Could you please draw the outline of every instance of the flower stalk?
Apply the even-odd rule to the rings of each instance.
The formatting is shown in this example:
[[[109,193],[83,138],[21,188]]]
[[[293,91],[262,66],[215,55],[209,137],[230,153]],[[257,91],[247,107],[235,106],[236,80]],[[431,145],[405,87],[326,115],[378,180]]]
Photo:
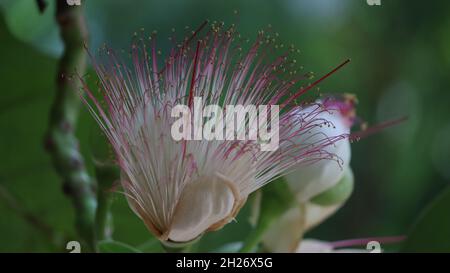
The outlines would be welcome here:
[[[98,188],[97,191],[97,208],[95,218],[95,236],[97,241],[99,241],[107,239],[111,239],[112,231],[113,227],[112,222],[112,215],[110,211],[111,206],[112,202],[112,186],[114,182],[119,180],[120,176],[119,170],[116,165],[110,164],[104,164],[95,162],[95,168]]]
[[[256,216],[256,220],[255,227],[246,239],[244,240],[243,245],[239,252],[244,253],[254,252],[258,247],[259,243],[263,240],[264,235],[283,214],[284,212],[297,205],[295,202],[295,198],[289,190],[287,185],[283,178],[280,178],[273,183],[267,185],[258,192],[258,193],[262,195],[258,205],[259,207],[259,211]],[[302,210],[301,205],[297,209]]]

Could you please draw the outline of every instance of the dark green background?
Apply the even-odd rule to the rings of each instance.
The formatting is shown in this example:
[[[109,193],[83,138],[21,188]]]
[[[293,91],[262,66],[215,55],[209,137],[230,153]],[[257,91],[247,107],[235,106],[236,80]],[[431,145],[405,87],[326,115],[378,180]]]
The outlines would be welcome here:
[[[142,27],[149,32],[157,28],[163,51],[172,28],[183,29],[186,24],[194,28],[206,19],[223,20],[228,24],[235,23],[242,34],[251,38],[269,23],[287,45],[292,43],[302,51],[297,63],[319,75],[325,73],[346,58],[351,58],[353,62],[320,85],[323,93],[347,92],[356,94],[359,100],[358,115],[371,124],[406,115],[410,118],[405,123],[377,134],[352,145],[352,166],[355,176],[355,190],[349,201],[341,210],[307,236],[327,240],[338,240],[347,238],[407,234],[422,208],[447,185],[450,179],[450,106],[450,1],[401,1],[381,0],[382,6],[370,6],[361,0],[261,0],[233,1],[229,0],[127,1],[98,0],[84,1],[92,48],[98,48],[104,41],[115,48],[127,47],[134,32]],[[2,11],[0,21],[0,182],[20,203],[20,207],[33,212],[59,232],[76,239],[71,204],[61,192],[61,185],[43,148],[43,137],[47,124],[49,108],[54,95],[56,66],[61,49],[54,24],[50,18],[47,25],[39,28],[39,20],[51,17],[52,7],[43,15],[39,15],[33,0],[21,0],[23,8],[11,9],[14,1],[0,0]],[[0,200],[0,252],[39,251],[63,250],[50,247],[42,234]],[[120,194],[116,194],[113,206],[115,230],[114,237],[118,240],[136,246],[151,240],[151,235],[128,207]],[[241,216],[238,222],[229,224],[223,231],[207,236],[200,249],[208,249],[218,246],[223,242],[240,240],[249,229],[245,219]],[[85,156],[90,164],[89,133],[95,125],[83,107],[79,122],[78,133]]]

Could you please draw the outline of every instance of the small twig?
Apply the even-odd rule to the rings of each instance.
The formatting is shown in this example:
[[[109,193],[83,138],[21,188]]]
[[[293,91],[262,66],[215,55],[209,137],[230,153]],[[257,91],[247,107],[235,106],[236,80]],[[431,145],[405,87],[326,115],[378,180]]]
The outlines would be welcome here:
[[[27,210],[22,204],[7,188],[0,184],[0,200],[4,202],[5,206],[15,212],[20,216],[33,227],[43,233],[50,243],[54,243],[57,237],[55,231],[46,223],[30,211]]]

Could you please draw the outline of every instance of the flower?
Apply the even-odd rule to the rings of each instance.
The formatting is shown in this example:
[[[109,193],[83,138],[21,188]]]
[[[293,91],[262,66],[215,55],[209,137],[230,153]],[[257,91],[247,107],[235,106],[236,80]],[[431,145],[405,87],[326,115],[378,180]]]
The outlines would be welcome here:
[[[300,166],[294,171],[284,177],[298,204],[284,213],[280,218],[268,231],[263,240],[264,247],[272,252],[293,252],[303,243],[301,240],[304,233],[320,223],[339,209],[350,195],[353,187],[353,175],[349,165],[351,153],[349,139],[342,139],[325,148],[326,152],[336,155],[338,161],[320,161],[314,164]],[[345,95],[341,98],[330,97],[318,102],[329,111],[323,112],[318,116],[328,121],[327,126],[317,127],[311,132],[314,137],[305,140],[303,136],[295,141],[299,143],[314,141],[324,135],[328,136],[350,134],[350,130],[355,120],[355,105],[356,99],[350,95]],[[298,111],[299,116],[309,115],[311,108],[305,108]]]
[[[261,31],[248,50],[243,50],[239,36],[234,27],[226,28],[221,24],[212,23],[200,38],[206,23],[180,43],[176,42],[162,65],[159,61],[155,34],[147,39],[136,37],[131,48],[132,65],[128,66],[113,50],[106,48],[102,61],[92,57],[94,67],[100,79],[100,89],[104,103],[97,99],[82,78],[84,94],[83,100],[111,143],[121,170],[121,184],[130,206],[143,221],[150,231],[162,241],[187,242],[195,239],[205,232],[219,229],[234,218],[244,204],[249,194],[280,176],[303,165],[325,160],[336,161],[338,157],[325,149],[348,137],[346,131],[330,136],[323,134],[309,137],[314,129],[330,124],[322,115],[328,111],[324,103],[307,104],[294,102],[301,96],[346,63],[342,64],[328,74],[305,87],[301,86],[310,75],[300,75],[292,68],[294,49],[290,48],[276,57],[271,57],[277,46],[275,35]],[[202,97],[204,105],[279,105],[280,113],[278,128],[270,128],[279,133],[279,148],[275,151],[260,151],[258,140],[174,140],[171,136],[171,126],[174,121],[171,115],[171,109],[180,104],[192,107],[193,97]],[[306,107],[310,113],[306,117],[296,114]],[[308,143],[295,143],[293,139],[309,139]],[[237,127],[249,125],[248,120],[241,120]]]

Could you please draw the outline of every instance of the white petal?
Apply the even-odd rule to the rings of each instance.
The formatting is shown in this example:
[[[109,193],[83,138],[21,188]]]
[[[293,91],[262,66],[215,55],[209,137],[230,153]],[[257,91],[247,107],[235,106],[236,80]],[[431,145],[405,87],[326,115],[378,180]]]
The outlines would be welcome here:
[[[177,205],[168,236],[169,239],[176,242],[186,242],[194,239],[204,232],[214,224],[229,217],[232,212],[234,204],[237,201],[233,192],[232,186],[229,182],[218,176],[213,176],[203,177],[196,181],[188,184],[184,189],[180,199]]]
[[[329,206],[323,206],[317,205],[309,202],[305,204],[305,211],[306,217],[304,229],[305,229],[305,232],[309,230],[322,222],[331,215],[338,209],[340,208],[342,204],[340,204]]]
[[[324,159],[312,164],[302,166],[285,176],[288,183],[291,188],[296,194],[299,202],[305,202],[320,193],[334,186],[341,178],[349,164],[351,153],[349,139],[342,139],[333,145],[326,147],[325,150],[330,153],[337,155],[343,162],[341,166],[334,160]],[[312,129],[309,135],[313,135],[319,132],[331,137],[349,133],[349,128],[346,126],[342,117],[336,110],[331,113],[325,111],[318,116],[332,123],[335,127],[322,126]],[[312,143],[323,138],[323,135],[318,135],[309,139],[299,139],[294,141],[305,144],[307,142]]]

